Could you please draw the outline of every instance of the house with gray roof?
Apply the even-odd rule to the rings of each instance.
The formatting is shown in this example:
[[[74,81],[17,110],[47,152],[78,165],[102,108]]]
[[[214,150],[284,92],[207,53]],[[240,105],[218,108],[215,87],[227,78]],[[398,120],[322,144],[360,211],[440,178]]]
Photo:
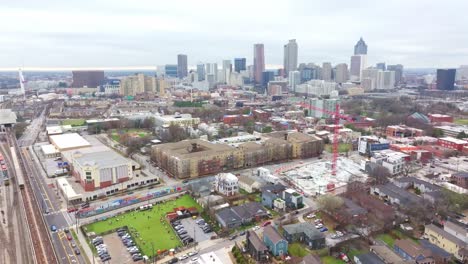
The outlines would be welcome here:
[[[264,243],[263,243],[255,232],[248,230],[246,234],[246,249],[247,251],[252,257],[254,259],[261,262],[267,260],[268,252],[268,250]]]
[[[378,185],[370,187],[370,193],[378,196],[384,200],[392,204],[396,204],[400,206],[410,206],[413,204],[418,204],[422,202],[423,198],[414,194],[409,192],[403,188],[401,188],[392,183],[388,183],[384,185]]]
[[[268,216],[268,212],[260,203],[256,202],[252,202],[241,205],[223,209],[215,213],[216,218],[221,226],[225,228],[235,228],[241,225],[250,223],[253,221],[258,221]]]
[[[264,226],[263,235],[263,242],[267,247],[270,252],[275,256],[281,256],[287,254],[288,250],[288,242],[281,236],[277,230],[277,229],[270,225],[269,225],[265,227]]]
[[[288,225],[283,226],[283,235],[289,243],[299,242],[303,243],[312,249],[320,249],[325,247],[325,235],[316,229],[314,225],[308,222],[301,223]]]
[[[230,208],[226,208],[219,211],[215,214],[216,219],[218,222],[222,227],[231,229],[232,228],[236,228],[242,225],[242,219]]]

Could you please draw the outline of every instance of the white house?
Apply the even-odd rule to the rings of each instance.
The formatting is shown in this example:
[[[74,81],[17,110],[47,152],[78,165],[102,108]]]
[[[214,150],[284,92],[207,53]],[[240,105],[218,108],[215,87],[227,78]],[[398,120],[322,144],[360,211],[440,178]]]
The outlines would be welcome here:
[[[264,185],[252,177],[246,176],[240,176],[238,177],[239,181],[239,188],[244,190],[249,193],[252,193],[258,190]]]
[[[238,177],[231,173],[221,173],[216,176],[216,182],[215,180],[216,186],[216,190],[217,192],[226,196],[231,196],[237,194],[239,191],[239,182]]]
[[[258,177],[266,182],[273,184],[275,184],[279,183],[279,178],[275,176],[270,173],[270,170],[266,169],[267,168],[260,167],[254,172],[254,176]]]

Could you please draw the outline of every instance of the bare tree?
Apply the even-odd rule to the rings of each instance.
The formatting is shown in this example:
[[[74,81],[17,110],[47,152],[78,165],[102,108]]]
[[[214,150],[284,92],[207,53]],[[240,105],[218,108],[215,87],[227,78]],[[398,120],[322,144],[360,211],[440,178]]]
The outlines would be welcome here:
[[[340,208],[344,205],[344,200],[340,197],[327,194],[320,196],[317,200],[317,202],[319,206],[319,208],[327,212],[334,212]]]
[[[389,170],[381,165],[376,164],[371,170],[369,174],[369,175],[373,180],[374,184],[379,185],[388,183],[389,181],[388,179],[392,176]]]

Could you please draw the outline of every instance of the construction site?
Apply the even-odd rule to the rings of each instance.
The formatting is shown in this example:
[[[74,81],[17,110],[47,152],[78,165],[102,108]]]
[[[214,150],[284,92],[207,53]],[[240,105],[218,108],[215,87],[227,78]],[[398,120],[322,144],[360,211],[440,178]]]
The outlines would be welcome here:
[[[332,175],[332,161],[319,160],[313,161],[283,172],[284,174],[294,185],[299,187],[305,194],[314,196],[320,194],[331,193],[338,194],[344,191],[348,182],[353,181],[359,181],[364,182],[367,178],[367,174],[361,171],[359,164],[345,157],[339,157],[337,160],[337,166],[336,175]]]

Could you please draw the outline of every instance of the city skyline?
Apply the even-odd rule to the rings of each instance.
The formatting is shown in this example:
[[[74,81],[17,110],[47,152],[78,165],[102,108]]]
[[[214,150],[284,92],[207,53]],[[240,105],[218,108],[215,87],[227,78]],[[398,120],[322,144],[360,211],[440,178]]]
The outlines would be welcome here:
[[[7,2],[0,12],[0,23],[10,26],[1,29],[0,56],[0,68],[37,67],[107,68],[111,67],[138,68],[147,65],[177,64],[177,54],[188,54],[188,65],[193,66],[198,63],[245,57],[248,65],[252,65],[252,44],[263,43],[265,52],[265,65],[283,65],[283,47],[288,39],[297,39],[299,46],[298,63],[348,63],[355,44],[362,36],[369,47],[368,60],[370,65],[380,62],[391,64],[402,64],[409,68],[453,68],[467,63],[468,57],[466,30],[467,18],[460,16],[452,16],[448,20],[445,14],[468,8],[468,3],[449,0],[450,4],[421,1],[395,1],[377,4],[371,1],[362,0],[357,3],[350,3],[334,0],[318,5],[312,1],[296,1],[286,6],[276,5],[270,1],[240,2],[231,6],[229,12],[224,12],[223,6],[215,1],[158,3],[144,2],[137,6],[128,1],[83,1],[72,3],[51,0],[38,3],[33,1]],[[325,23],[326,27],[315,27],[305,26],[311,19]],[[270,7],[268,12],[259,12],[266,3]],[[425,18],[444,22],[429,24]],[[239,12],[250,19],[238,20]],[[417,12],[424,3],[425,11],[422,15]],[[204,4],[211,6],[206,10],[201,8]]]

